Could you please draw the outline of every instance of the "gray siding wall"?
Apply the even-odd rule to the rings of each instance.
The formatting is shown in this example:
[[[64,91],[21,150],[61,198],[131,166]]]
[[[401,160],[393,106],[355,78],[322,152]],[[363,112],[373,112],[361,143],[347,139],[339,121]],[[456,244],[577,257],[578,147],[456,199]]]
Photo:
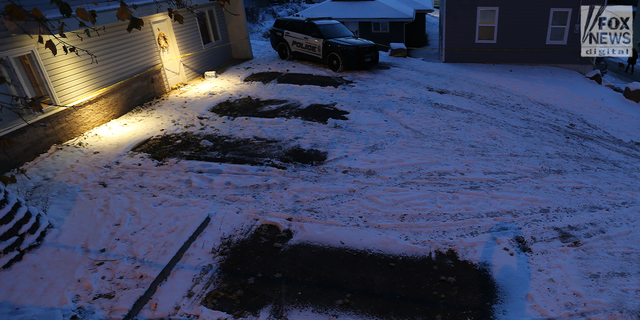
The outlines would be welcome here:
[[[76,36],[68,35],[69,42],[73,45],[87,49],[97,56],[97,63],[91,63],[91,59],[85,54],[81,53],[80,58],[72,54],[65,55],[61,51],[55,58],[49,51],[42,54],[43,62],[56,92],[61,102],[65,104],[126,79],[149,69],[161,62],[155,43],[155,38],[149,25],[149,17],[144,18],[147,27],[127,33],[126,28],[129,22],[122,22],[106,25],[106,32],[101,32],[100,37],[94,36],[90,38],[85,37],[82,41]]]
[[[405,22],[389,22],[389,33],[372,32],[372,21],[361,21],[358,26],[359,30],[359,37],[387,46],[391,43],[404,43],[405,41],[404,33],[405,27]],[[382,49],[386,47],[382,47]]]
[[[80,51],[80,56],[71,53],[65,54],[59,45],[56,57],[42,45],[37,43],[37,38],[31,38],[26,35],[18,35],[4,39],[0,45],[0,52],[17,48],[36,46],[40,58],[58,99],[59,104],[69,104],[77,100],[134,75],[143,72],[161,62],[156,48],[152,31],[149,27],[127,33],[126,28],[129,22],[120,22],[104,26],[106,31],[100,31],[100,36],[94,35],[90,38],[83,34],[83,40],[73,33],[69,32],[65,40],[69,46],[75,46],[89,51],[97,56],[97,64],[85,53]],[[45,41],[49,40],[49,36],[44,36]]]
[[[440,14],[445,16],[445,62],[511,63],[572,64],[588,64],[588,59],[580,57],[580,34],[574,32],[574,26],[579,23],[579,13],[580,5],[596,4],[594,0],[548,0],[526,1],[496,0],[446,0],[446,9]],[[499,7],[497,38],[497,43],[475,43],[476,31],[477,7]],[[572,8],[567,45],[546,44],[550,12],[550,8]]]
[[[200,7],[201,10],[215,9],[221,40],[206,51],[202,44],[196,18],[192,15],[185,15],[184,24],[180,25],[174,24],[174,30],[178,43],[179,50],[182,55],[195,52],[197,53],[182,58],[182,60],[187,80],[195,78],[202,75],[206,71],[212,70],[231,60],[232,58],[232,51],[223,9],[217,2],[209,6]]]

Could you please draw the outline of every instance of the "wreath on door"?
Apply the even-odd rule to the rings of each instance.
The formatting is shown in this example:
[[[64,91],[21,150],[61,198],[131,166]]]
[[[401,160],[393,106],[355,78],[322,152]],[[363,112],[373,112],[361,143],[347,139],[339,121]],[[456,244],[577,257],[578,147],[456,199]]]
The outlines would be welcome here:
[[[158,35],[158,43],[161,49],[167,49],[169,46],[169,37],[164,32],[160,32]]]

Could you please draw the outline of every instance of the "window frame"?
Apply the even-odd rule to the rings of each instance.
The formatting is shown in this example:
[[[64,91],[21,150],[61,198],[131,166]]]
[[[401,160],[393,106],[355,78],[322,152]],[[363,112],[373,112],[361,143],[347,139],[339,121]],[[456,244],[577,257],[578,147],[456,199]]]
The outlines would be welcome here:
[[[14,60],[20,56],[31,55],[34,69],[34,72],[39,73],[35,77],[43,83],[39,83],[49,96],[50,102],[43,104],[43,113],[47,113],[55,108],[59,105],[59,101],[43,63],[35,46],[24,47],[0,52],[0,57],[5,59],[5,63],[12,69],[7,71],[8,74],[4,75],[9,77],[9,80],[13,82],[13,85],[9,87],[13,94],[21,96],[24,95],[28,97],[34,96],[38,93],[31,91],[36,89],[32,87],[31,82],[20,64]],[[24,121],[21,118],[20,121],[16,120],[12,120],[8,123],[0,124],[0,132],[3,132]],[[23,117],[28,120],[41,115],[41,114],[30,112]],[[25,110],[30,111],[27,107],[24,107]]]
[[[499,11],[499,7],[477,7],[476,31],[475,39],[475,43],[497,43],[497,33],[498,27]],[[495,11],[495,16],[493,24],[480,24],[480,14],[482,10],[491,11]],[[479,38],[480,32],[479,34],[480,27],[490,27],[490,26],[494,27],[493,40],[480,40]]]
[[[36,93],[30,91],[33,90],[24,84],[30,84],[29,79],[25,79],[23,72],[19,72],[21,67],[13,60],[16,58],[25,55],[32,55],[37,68],[44,83],[42,84],[48,92],[53,103],[57,105],[59,102],[47,73],[45,69],[42,61],[35,46],[26,47],[0,52],[0,57],[9,58],[8,61],[16,76],[21,88],[28,97]]]
[[[390,26],[388,21],[373,21],[371,22],[372,32],[375,33],[389,33]],[[376,23],[379,24],[379,30],[376,30],[375,25]],[[386,26],[386,30],[385,30],[381,27],[384,25]]]
[[[550,8],[550,12],[547,35],[546,40],[546,44],[566,45],[570,28],[572,9],[570,8]],[[565,26],[552,26],[554,12],[568,12],[567,22]],[[552,28],[564,28],[565,32],[564,31],[564,36],[562,41],[556,40],[551,40],[551,34]]]
[[[207,9],[197,13],[196,18],[197,23],[200,34],[200,38],[203,48],[208,48],[214,46],[222,41],[222,37],[219,26],[219,22],[217,16],[217,11],[215,7]],[[206,27],[206,31],[209,37],[210,42],[206,43],[203,37],[203,32],[199,16],[198,13],[201,13],[204,15],[204,20]],[[212,19],[215,24],[215,32],[211,23]],[[217,35],[218,39],[215,39],[215,35]]]

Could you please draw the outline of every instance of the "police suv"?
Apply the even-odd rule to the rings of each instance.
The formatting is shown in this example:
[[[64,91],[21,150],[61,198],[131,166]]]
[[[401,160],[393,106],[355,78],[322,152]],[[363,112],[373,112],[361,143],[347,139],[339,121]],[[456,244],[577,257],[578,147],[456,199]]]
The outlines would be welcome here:
[[[322,62],[328,65],[331,70],[339,72],[345,69],[369,67],[378,63],[379,57],[378,50],[375,44],[371,41],[355,37],[349,29],[339,22],[328,18],[316,18],[289,17],[276,19],[274,25],[270,30],[270,38],[271,46],[277,51],[280,58],[286,60],[296,57],[301,57]]]

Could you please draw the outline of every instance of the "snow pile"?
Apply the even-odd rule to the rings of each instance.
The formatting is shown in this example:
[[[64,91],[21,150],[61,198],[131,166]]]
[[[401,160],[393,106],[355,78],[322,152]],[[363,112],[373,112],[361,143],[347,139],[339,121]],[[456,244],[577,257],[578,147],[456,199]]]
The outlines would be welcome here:
[[[640,90],[640,83],[638,82],[633,82],[629,84],[624,88],[627,88],[632,91],[635,91]]]
[[[585,76],[585,77],[590,78],[591,78],[597,75],[602,76],[601,71],[597,69],[595,70],[594,70],[590,72],[588,72]]]

